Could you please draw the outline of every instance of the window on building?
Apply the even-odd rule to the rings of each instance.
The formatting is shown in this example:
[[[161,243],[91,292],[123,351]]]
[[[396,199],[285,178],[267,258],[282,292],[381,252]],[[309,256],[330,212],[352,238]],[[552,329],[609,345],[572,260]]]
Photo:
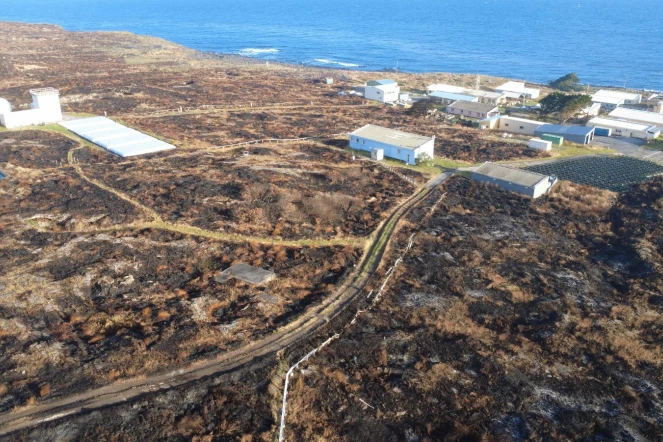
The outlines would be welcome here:
[[[365,145],[365,140],[363,140],[363,144]]]
[[[507,127],[510,125],[507,123],[505,123],[505,126]]]
[[[524,130],[524,126],[520,126],[521,131],[523,128]]]

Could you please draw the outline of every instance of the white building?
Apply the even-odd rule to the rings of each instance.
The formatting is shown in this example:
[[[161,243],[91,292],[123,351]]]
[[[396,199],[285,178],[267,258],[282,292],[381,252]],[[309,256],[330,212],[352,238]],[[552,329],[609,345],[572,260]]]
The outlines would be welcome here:
[[[376,149],[383,149],[383,156],[403,161],[414,166],[418,157],[423,154],[426,154],[432,159],[434,155],[434,143],[435,137],[428,137],[413,134],[369,124],[353,132],[349,135],[351,148],[371,152]]]
[[[446,106],[447,113],[473,118],[484,119],[492,117],[499,114],[499,110],[496,105],[484,103],[464,101],[460,100]]]
[[[383,80],[369,81],[366,85],[364,94],[365,98],[371,100],[387,103],[392,103],[399,100],[400,88],[395,81],[387,79],[381,79]]]
[[[661,132],[656,126],[652,126],[647,124],[628,122],[626,121],[597,117],[590,120],[587,124],[588,127],[595,127],[608,129],[612,129],[612,135],[632,138],[651,139],[658,137]]]
[[[471,176],[473,180],[478,182],[495,185],[506,190],[522,194],[533,198],[537,198],[549,192],[552,187],[556,184],[558,178],[524,170],[505,166],[493,163],[487,162],[472,172]]]
[[[618,108],[609,113],[609,116],[616,119],[621,119],[633,122],[651,125],[663,128],[663,114],[625,108]]]
[[[543,122],[508,116],[500,116],[487,119],[480,122],[482,126],[488,129],[501,130],[503,131],[526,135],[534,135],[535,130],[545,124]]]
[[[53,88],[30,89],[32,100],[31,109],[20,111],[13,111],[10,103],[6,100],[0,98],[0,124],[6,128],[11,129],[34,125],[56,123],[62,121],[62,115],[59,96],[59,91]]]
[[[508,98],[513,99],[519,99],[523,98],[528,99],[537,99],[540,95],[540,89],[530,88],[526,87],[524,82],[510,81],[496,88],[495,87],[495,91],[503,94]]]
[[[479,103],[483,103],[497,105],[503,104],[506,100],[506,96],[504,94],[497,92],[492,92],[444,84],[434,84],[427,87],[427,94],[431,95],[436,92],[440,92],[464,95],[472,96],[477,98]]]
[[[586,108],[585,108],[578,112],[578,116],[582,116],[581,117],[585,116],[594,117],[599,115],[601,110],[601,103],[595,102],[594,103]]]
[[[592,97],[592,101],[596,103],[601,103],[605,109],[610,110],[625,104],[640,104],[642,100],[642,94],[631,93],[609,90],[598,90]]]

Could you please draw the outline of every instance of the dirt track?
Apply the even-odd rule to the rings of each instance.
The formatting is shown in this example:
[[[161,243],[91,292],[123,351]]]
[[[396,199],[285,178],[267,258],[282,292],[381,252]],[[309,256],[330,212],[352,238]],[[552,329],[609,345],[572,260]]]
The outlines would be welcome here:
[[[272,354],[297,342],[316,332],[354,300],[380,265],[382,257],[399,221],[413,207],[423,200],[433,188],[449,177],[452,173],[443,173],[432,180],[429,184],[398,207],[381,225],[375,233],[370,246],[358,267],[349,279],[340,288],[333,297],[292,323],[266,338],[244,348],[229,352],[220,358],[152,377],[121,382],[80,394],[49,401],[35,407],[5,415],[0,417],[0,437],[47,422],[137,399],[153,392],[177,387],[194,381],[240,369],[265,356]]]

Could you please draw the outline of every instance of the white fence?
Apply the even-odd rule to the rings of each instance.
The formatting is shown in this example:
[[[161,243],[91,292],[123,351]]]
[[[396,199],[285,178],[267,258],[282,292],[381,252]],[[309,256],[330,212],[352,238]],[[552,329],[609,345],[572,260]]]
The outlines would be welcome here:
[[[301,364],[307,361],[319,351],[333,341],[339,338],[346,329],[355,324],[357,320],[366,310],[358,310],[351,321],[344,326],[340,333],[335,334],[305,356],[288,370],[285,380],[284,387],[280,428],[278,442],[284,442],[284,436],[286,421],[287,399],[290,377]],[[403,257],[411,250],[414,242],[415,234],[412,234],[409,239],[406,248],[399,258],[397,258],[393,266],[388,269],[385,275],[385,278],[378,292],[373,299],[369,307],[369,309],[375,306],[379,301],[384,290],[394,271],[402,261]],[[368,299],[373,294],[372,290],[368,295]],[[370,407],[372,407],[361,399],[359,400]]]
[[[224,148],[245,146],[257,144],[270,143],[283,143],[294,142],[325,138],[343,137],[348,136],[347,132],[341,133],[297,138],[281,139],[272,138],[268,139],[256,140],[231,144],[219,146],[215,146],[219,148]]]
[[[274,107],[275,108],[281,107],[302,106],[346,106],[350,107],[361,106],[366,106],[366,103],[346,104],[339,105],[330,103],[328,104],[314,104],[312,100],[305,102],[266,103],[248,102],[236,104],[210,104],[192,107],[185,107],[183,106],[176,108],[153,110],[147,110],[144,112],[136,111],[125,114],[128,116],[145,116],[167,114],[174,114],[186,112],[190,112],[212,110],[239,109],[264,108]]]

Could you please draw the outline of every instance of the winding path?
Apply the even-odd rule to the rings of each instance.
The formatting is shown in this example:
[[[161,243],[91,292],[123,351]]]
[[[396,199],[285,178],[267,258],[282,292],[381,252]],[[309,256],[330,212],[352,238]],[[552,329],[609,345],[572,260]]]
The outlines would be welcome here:
[[[329,320],[337,315],[358,296],[379,267],[383,256],[399,221],[415,206],[419,203],[438,185],[451,176],[452,172],[446,172],[437,176],[415,194],[399,206],[380,226],[376,231],[367,250],[357,268],[344,284],[330,297],[321,304],[310,309],[296,320],[261,340],[213,359],[198,363],[173,371],[144,378],[117,382],[110,385],[78,394],[46,401],[36,406],[0,416],[0,437],[36,426],[40,424],[138,399],[154,392],[173,388],[206,378],[231,372],[248,366],[262,357],[273,354],[310,336],[321,329]]]

